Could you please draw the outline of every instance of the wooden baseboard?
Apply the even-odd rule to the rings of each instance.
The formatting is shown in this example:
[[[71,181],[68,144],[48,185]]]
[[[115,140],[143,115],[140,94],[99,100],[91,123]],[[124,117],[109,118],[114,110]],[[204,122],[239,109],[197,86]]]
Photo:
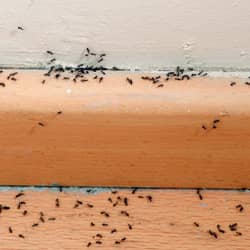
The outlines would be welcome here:
[[[7,83],[5,88],[0,88],[0,173],[0,185],[46,185],[113,186],[199,187],[216,188],[235,188],[250,187],[250,150],[250,101],[249,97],[250,87],[240,82],[234,87],[230,86],[230,79],[225,78],[217,79],[206,78],[187,81],[174,81],[164,82],[164,87],[159,88],[155,85],[141,80],[139,74],[130,75],[134,82],[132,86],[126,82],[127,73],[108,75],[101,84],[94,80],[84,83],[52,79],[46,80],[46,84],[41,84],[43,72],[19,72],[19,81]]]
[[[11,209],[1,211],[1,250],[26,250],[43,249],[50,250],[59,249],[63,250],[70,249],[101,249],[105,250],[122,249],[131,249],[140,250],[145,249],[166,250],[179,249],[183,250],[200,249],[249,249],[249,237],[250,223],[248,219],[250,197],[248,192],[242,193],[234,191],[201,191],[204,200],[199,199],[195,190],[139,190],[133,195],[130,190],[119,190],[117,194],[111,194],[111,192],[92,193],[76,192],[60,192],[40,191],[24,191],[24,196],[15,199],[16,191],[11,190],[7,192],[0,192],[1,203]],[[229,228],[229,224],[238,223],[233,232]],[[242,213],[235,207],[240,204],[244,207]],[[217,234],[217,238],[209,234],[209,229]],[[18,203],[21,201],[27,202],[18,209]],[[127,239],[119,244],[115,244],[115,241],[120,241],[123,237]],[[218,223],[225,233],[219,232],[217,227]],[[75,208],[77,200],[84,203]],[[123,215],[120,211],[126,211],[130,216]],[[95,243],[98,239],[102,242],[101,246]],[[152,197],[152,203],[147,198],[148,194]],[[55,206],[57,198],[59,202],[59,207]],[[128,206],[123,202],[126,196]],[[105,216],[102,211],[108,213],[109,217]],[[103,238],[99,239],[97,234],[101,234]],[[199,227],[195,226],[194,222],[198,223]],[[91,241],[91,247],[86,247]],[[27,215],[22,214],[26,209]],[[12,233],[8,232],[11,226]],[[94,206],[90,208],[87,203]],[[92,221],[95,226],[90,226]],[[132,225],[130,230],[128,224]],[[18,236],[23,234],[24,238]],[[104,222],[108,226],[103,226]],[[53,217],[55,220],[48,219]],[[41,220],[41,211],[43,215]],[[115,229],[114,233],[110,232]]]

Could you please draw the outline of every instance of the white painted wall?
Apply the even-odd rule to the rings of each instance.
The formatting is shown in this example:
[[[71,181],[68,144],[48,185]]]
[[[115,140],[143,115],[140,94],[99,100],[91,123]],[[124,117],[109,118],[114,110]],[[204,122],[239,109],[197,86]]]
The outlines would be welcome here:
[[[204,67],[250,68],[250,0],[244,0],[123,0],[10,0],[2,1],[0,7],[0,66],[38,66],[43,64],[47,57],[44,52],[48,49],[56,52],[56,56],[60,61],[68,64],[81,62],[81,53],[85,47],[89,47],[99,52],[108,52],[106,66],[117,66],[126,68],[155,69],[160,69],[178,65],[188,65]],[[24,31],[16,30],[19,25],[24,27]]]

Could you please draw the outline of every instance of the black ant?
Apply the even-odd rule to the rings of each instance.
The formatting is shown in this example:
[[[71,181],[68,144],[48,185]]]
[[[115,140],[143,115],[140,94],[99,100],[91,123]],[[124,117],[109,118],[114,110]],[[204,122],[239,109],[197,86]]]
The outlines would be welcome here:
[[[55,217],[51,217],[47,219],[50,221],[55,221],[57,219]]]
[[[128,212],[123,210],[123,211],[120,212],[121,214],[126,216],[129,217],[129,213]]]
[[[200,223],[195,222],[193,224],[197,227],[201,226],[198,224]]]
[[[148,195],[147,197],[146,195],[147,200],[150,202],[152,202],[153,199],[152,196]]]
[[[211,230],[209,230],[208,233],[212,236],[217,239],[218,237],[216,233]]]
[[[203,200],[203,197],[200,192],[202,190],[198,189],[197,190],[197,195],[198,195],[200,200]]]
[[[21,192],[19,193],[14,197],[17,198],[18,198],[24,195],[24,194],[25,193]]]
[[[232,224],[231,225],[230,223],[229,228],[231,231],[236,231],[237,229],[238,224],[236,223]]]
[[[124,201],[125,206],[128,206],[128,198],[126,197],[125,196]]]
[[[244,209],[244,207],[240,204],[236,206],[237,210],[238,208],[241,213]]]
[[[134,194],[135,194],[138,189],[139,188],[133,188],[131,193]]]
[[[164,87],[164,84],[161,84],[156,87],[158,88]]]
[[[87,203],[87,205],[89,208],[93,208],[94,206],[91,204]]]
[[[38,122],[38,125],[42,127],[44,127],[46,125],[42,122]]]
[[[127,77],[126,80],[131,86],[133,84],[133,80]]]
[[[60,207],[60,203],[58,198],[56,198],[55,203],[56,207]]]
[[[110,217],[110,216],[107,212],[103,211],[99,213],[103,215],[106,217]]]
[[[217,229],[219,232],[224,234],[225,232],[225,230],[221,229],[221,227],[218,223],[217,225]]]

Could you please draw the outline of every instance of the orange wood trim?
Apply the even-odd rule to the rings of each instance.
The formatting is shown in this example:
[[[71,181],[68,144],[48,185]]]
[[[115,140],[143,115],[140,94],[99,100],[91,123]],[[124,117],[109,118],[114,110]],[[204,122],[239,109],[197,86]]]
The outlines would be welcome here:
[[[231,79],[214,79],[206,78],[180,82],[176,81],[166,82],[164,88],[158,88],[150,83],[140,80],[140,76],[135,74],[130,76],[135,83],[131,86],[125,80],[128,75],[112,74],[102,82],[74,83],[68,81],[48,79],[43,86],[41,72],[21,72],[17,82],[7,84],[5,88],[0,88],[0,185],[48,185],[56,183],[60,185],[119,186],[194,187],[231,188],[250,187],[250,134],[249,130],[250,122],[250,88],[242,82],[233,87],[229,84]],[[215,118],[221,120],[216,125],[216,129],[212,129]],[[207,129],[202,129],[203,124]],[[62,110],[62,114],[56,113]]]
[[[25,191],[25,195],[17,199],[14,198],[17,193],[12,191],[0,192],[1,203],[12,208],[8,210],[3,210],[1,214],[1,250],[17,249],[30,250],[39,248],[48,250],[59,249],[102,249],[106,250],[121,249],[155,249],[159,250],[174,249],[205,249],[226,249],[248,249],[250,224],[249,219],[249,209],[250,197],[248,193],[241,193],[234,191],[201,191],[204,200],[199,200],[195,190],[184,191],[178,190],[149,190],[139,191],[133,195],[128,191],[119,191],[116,195],[108,192],[93,194],[86,194],[79,192],[51,192],[47,191],[39,192]],[[100,234],[104,237],[100,239],[103,245],[98,246],[93,238],[96,234]],[[230,231],[229,225],[237,222],[237,231]],[[115,204],[119,195],[121,199],[115,207],[108,201],[110,197]],[[151,204],[146,198],[138,198],[139,195],[145,197],[150,194],[153,200]],[[114,242],[126,236],[126,240],[117,246]],[[76,200],[82,201],[84,205],[74,208]],[[208,234],[208,230],[216,232],[218,239]],[[244,209],[241,213],[235,207],[241,203]],[[217,223],[224,230],[224,234],[217,231]],[[26,202],[20,209],[16,209],[20,201]],[[60,206],[55,208],[55,201],[58,197]],[[129,217],[120,214],[124,210],[129,213]],[[128,206],[125,205],[123,200],[126,196],[128,200]],[[100,213],[106,211],[110,216],[106,217]],[[92,242],[91,248],[86,248],[87,242]],[[116,233],[110,234],[112,229],[117,229]],[[42,211],[44,222],[39,218]],[[128,224],[132,224],[132,230],[128,229]],[[237,236],[235,232],[241,232],[242,236]],[[8,227],[12,228],[13,233],[9,233]],[[93,208],[88,207],[87,203],[92,204]],[[27,215],[21,214],[27,209]],[[92,221],[96,226],[89,226]],[[199,227],[194,226],[194,222],[198,223]],[[21,233],[25,238],[18,238]],[[47,220],[52,217],[54,221]],[[108,226],[101,225],[106,222]],[[31,226],[38,223],[36,227]]]

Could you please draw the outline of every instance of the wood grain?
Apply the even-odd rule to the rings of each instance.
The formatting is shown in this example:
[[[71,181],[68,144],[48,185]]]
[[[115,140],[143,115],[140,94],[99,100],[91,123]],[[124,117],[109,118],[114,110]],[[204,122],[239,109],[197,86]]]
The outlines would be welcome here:
[[[196,79],[188,81],[170,81],[162,88],[157,88],[150,83],[141,80],[139,74],[129,75],[134,81],[133,87],[126,82],[127,73],[108,75],[102,84],[92,80],[87,83],[77,83],[49,78],[45,84],[41,84],[44,72],[25,72],[18,73],[18,81],[6,83],[6,87],[0,89],[0,142],[0,185],[51,185],[56,183],[60,185],[95,186],[134,186],[235,188],[250,187],[249,153],[250,143],[250,88],[238,79],[235,88],[229,85],[231,79],[225,78],[220,79],[212,78]],[[213,123],[214,119],[219,119],[215,129]],[[1,77],[5,79],[5,72]],[[63,113],[58,115],[58,110]]]
[[[230,191],[201,191],[204,200],[199,199],[195,190],[139,190],[133,196],[129,190],[121,190],[116,194],[104,192],[94,194],[81,192],[68,192],[66,189],[63,193],[47,191],[25,191],[25,195],[17,199],[13,198],[18,192],[13,190],[0,193],[1,204],[10,206],[11,210],[3,210],[1,214],[1,225],[0,229],[1,239],[1,250],[32,250],[37,248],[46,250],[59,249],[63,250],[70,249],[143,249],[147,250],[188,249],[248,249],[250,238],[250,224],[249,220],[250,196],[248,192]],[[128,207],[122,201],[115,207],[107,200],[110,196],[114,203],[118,196],[128,198]],[[102,245],[96,245],[92,237],[98,233],[103,234]],[[238,223],[237,231],[242,233],[242,236],[236,236],[236,231],[229,231],[229,224]],[[208,234],[208,230],[215,231],[219,235],[217,239]],[[153,199],[151,204],[146,198],[141,199],[137,196],[146,196],[151,195]],[[27,202],[19,211],[16,207],[19,201]],[[124,237],[128,238],[119,245],[114,245],[115,241]],[[227,232],[223,234],[217,231],[217,223]],[[241,213],[234,207],[241,203],[244,209]],[[73,208],[77,199],[84,203],[77,208]],[[127,217],[120,214],[121,210],[126,210],[131,216]],[[99,213],[106,210],[111,217],[107,218]],[[41,210],[44,214],[44,223],[39,220]],[[60,207],[56,209],[55,204],[56,197],[60,202]],[[94,243],[90,248],[85,247],[89,241]],[[56,221],[48,221],[48,217],[55,217]],[[25,209],[29,212],[24,217],[22,213]],[[87,203],[94,204],[93,208],[88,208]],[[38,227],[32,227],[32,223],[39,223]],[[111,234],[110,231],[115,228],[118,232]],[[128,230],[128,223],[132,225],[133,229]],[[108,227],[103,227],[101,223],[108,223]],[[11,226],[13,233],[9,233],[8,227]],[[194,227],[194,222],[199,223],[199,227]],[[19,233],[23,235],[24,239],[18,237]],[[91,222],[95,223],[94,227],[89,226]]]

